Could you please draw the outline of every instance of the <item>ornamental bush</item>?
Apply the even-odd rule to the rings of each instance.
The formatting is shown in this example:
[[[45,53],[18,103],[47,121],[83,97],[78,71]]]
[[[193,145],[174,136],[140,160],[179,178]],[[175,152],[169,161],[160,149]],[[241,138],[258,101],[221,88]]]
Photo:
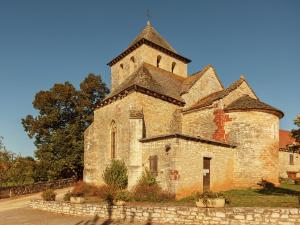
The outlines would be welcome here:
[[[69,190],[68,192],[64,194],[63,200],[67,202],[69,202],[70,201],[71,193]]]
[[[139,201],[144,202],[142,201],[149,202],[160,202],[174,200],[176,196],[172,193],[167,191],[162,190],[155,178],[147,169],[143,174],[138,183],[135,187],[132,194],[135,201]]]
[[[74,186],[70,194],[73,197],[82,197],[97,196],[99,191],[97,186],[91,185],[92,184],[88,184],[82,181],[78,181]]]
[[[121,191],[116,192],[114,200],[119,201],[123,201],[128,202],[132,200],[132,193],[126,190],[119,190]]]
[[[98,187],[98,192],[97,190],[96,196],[102,199],[103,200],[104,200],[110,204],[112,204],[112,201],[115,200],[116,193],[118,192],[117,188],[113,186],[105,185],[100,185],[102,186]]]
[[[45,191],[42,193],[42,196],[43,200],[48,201],[55,201],[56,195],[56,193],[51,189],[49,189]]]
[[[127,187],[128,181],[127,168],[124,162],[125,161],[116,160],[112,160],[111,164],[108,165],[104,171],[103,176],[103,178],[106,184],[112,187],[114,187],[118,189],[124,189]]]

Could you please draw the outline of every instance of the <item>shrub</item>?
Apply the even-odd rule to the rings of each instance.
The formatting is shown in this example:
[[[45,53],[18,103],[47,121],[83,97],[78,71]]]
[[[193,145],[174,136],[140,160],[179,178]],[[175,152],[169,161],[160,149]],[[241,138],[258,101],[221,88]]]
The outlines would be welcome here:
[[[206,198],[206,199],[211,198],[211,199],[218,198],[225,198],[223,194],[221,193],[217,193],[209,191],[207,192],[202,192],[204,193],[197,192],[193,193],[194,199],[195,200],[203,199]]]
[[[125,201],[127,202],[132,200],[132,196],[131,192],[130,192],[126,190],[120,190],[122,191],[117,191],[117,193],[115,195],[115,200],[120,201]]]
[[[97,192],[97,196],[106,201],[109,203],[113,203],[112,202],[115,198],[117,191],[117,189],[115,187],[107,185],[103,185],[99,187]]]
[[[157,197],[161,190],[161,188],[157,185],[145,185],[139,184],[134,188],[133,192],[133,196],[135,201],[144,201],[155,202],[157,201]]]
[[[56,193],[51,189],[49,189],[45,191],[42,193],[42,196],[43,200],[48,201],[55,201],[56,195]]]
[[[150,172],[146,170],[143,174],[133,191],[133,199],[136,201],[160,202],[163,201],[173,200],[175,199],[175,195],[169,192],[165,191],[163,191],[156,180],[156,179]]]
[[[74,197],[83,197],[85,192],[85,183],[81,181],[80,181],[76,183],[73,188],[71,192],[71,196]]]
[[[165,190],[159,192],[157,200],[161,202],[166,201],[170,201],[175,200],[176,196],[175,194],[168,191],[163,191]]]
[[[127,187],[128,181],[127,169],[125,164],[123,161],[117,160],[113,160],[110,165],[108,165],[104,171],[103,176],[103,178],[106,184],[110,186],[112,186],[119,189],[124,189]]]
[[[71,196],[76,197],[84,197],[93,196],[97,196],[98,192],[98,187],[97,187],[93,185],[88,184],[82,181],[78,181],[74,186],[70,194]]]
[[[158,185],[158,182],[157,182],[155,177],[146,169],[143,173],[141,178],[139,179],[138,184],[141,185],[146,185],[150,186],[154,185]]]
[[[68,192],[64,194],[63,200],[66,201],[70,201],[71,193],[69,190]]]

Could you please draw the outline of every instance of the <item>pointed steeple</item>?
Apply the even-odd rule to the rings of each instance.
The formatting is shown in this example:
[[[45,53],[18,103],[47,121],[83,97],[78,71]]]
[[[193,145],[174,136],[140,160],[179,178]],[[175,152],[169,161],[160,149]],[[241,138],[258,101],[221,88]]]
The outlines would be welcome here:
[[[140,41],[140,40],[145,39],[157,45],[175,53],[176,53],[176,50],[164,39],[152,25],[150,21],[148,19],[147,24],[141,33],[132,41],[128,47],[129,48]]]
[[[170,56],[186,64],[192,61],[178,54],[174,48],[160,35],[152,25],[150,21],[147,21],[147,24],[139,35],[138,34],[135,38],[125,50],[120,54],[109,62],[107,65],[112,66],[118,62],[140,46],[144,44],[149,46]]]

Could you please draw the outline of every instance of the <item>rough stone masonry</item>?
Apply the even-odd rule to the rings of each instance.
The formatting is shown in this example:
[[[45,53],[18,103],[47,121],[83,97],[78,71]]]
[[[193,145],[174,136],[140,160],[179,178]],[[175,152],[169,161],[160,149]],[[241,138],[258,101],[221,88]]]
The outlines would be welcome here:
[[[134,187],[145,169],[149,169],[157,178],[163,188],[175,193],[178,197],[187,195],[194,191],[201,191],[205,190],[217,191],[240,188],[255,187],[263,179],[278,185],[279,169],[278,149],[279,139],[279,120],[284,116],[281,111],[261,101],[243,76],[228,87],[224,87],[214,68],[210,64],[200,71],[190,75],[188,73],[188,65],[191,61],[181,55],[156,31],[149,21],[144,29],[125,50],[108,63],[111,68],[111,93],[102,101],[94,112],[94,122],[85,130],[84,171],[84,182],[99,185],[103,184],[102,174],[106,166],[114,159],[124,160],[129,171],[128,189]]]
[[[296,208],[232,208],[208,208],[186,207],[167,207],[123,206],[112,206],[97,204],[75,204],[63,202],[48,202],[41,200],[33,200],[29,203],[32,208],[70,215],[91,216],[97,215],[102,218],[121,220],[153,222],[176,224],[195,224],[199,225],[206,224],[222,225],[226,224],[231,225],[271,225],[296,225],[300,224],[300,209]]]

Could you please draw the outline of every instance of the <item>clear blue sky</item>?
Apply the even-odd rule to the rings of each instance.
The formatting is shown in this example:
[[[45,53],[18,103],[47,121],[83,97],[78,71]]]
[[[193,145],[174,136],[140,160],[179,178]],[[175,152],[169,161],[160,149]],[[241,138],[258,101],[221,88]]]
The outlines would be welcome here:
[[[300,1],[295,0],[233,1],[228,0],[184,1],[153,0],[107,1],[57,0],[46,1],[38,0],[0,0],[0,135],[4,137],[5,144],[10,150],[23,155],[32,155],[35,147],[24,131],[20,121],[28,114],[34,114],[32,103],[35,93],[41,90],[49,89],[54,83],[68,81],[76,85],[90,72],[101,74],[106,83],[110,84],[110,72],[106,63],[119,54],[141,30],[146,24],[146,10],[150,10],[152,24],[173,46],[180,54],[193,60],[189,67],[189,72],[193,73],[208,64],[213,64],[226,87],[243,74],[262,100],[284,111],[285,117],[281,121],[281,127],[285,129],[293,128],[293,120],[300,111]]]

